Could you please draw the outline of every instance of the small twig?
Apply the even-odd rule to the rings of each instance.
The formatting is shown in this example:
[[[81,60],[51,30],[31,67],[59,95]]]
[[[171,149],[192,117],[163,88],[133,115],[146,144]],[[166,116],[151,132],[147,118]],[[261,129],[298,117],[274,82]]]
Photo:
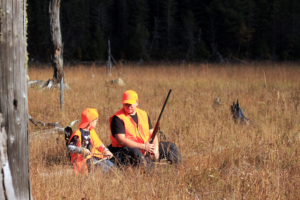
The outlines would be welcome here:
[[[35,122],[31,116],[29,114],[28,117],[30,121],[31,122],[36,126],[37,126],[37,122],[36,124]]]

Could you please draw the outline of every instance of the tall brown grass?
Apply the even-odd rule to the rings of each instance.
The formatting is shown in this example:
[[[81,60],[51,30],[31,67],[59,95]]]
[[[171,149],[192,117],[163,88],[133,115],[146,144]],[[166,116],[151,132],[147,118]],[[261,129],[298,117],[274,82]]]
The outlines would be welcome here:
[[[47,122],[59,122],[64,127],[72,120],[79,119],[82,111],[89,107],[97,108],[100,116],[96,131],[106,145],[110,144],[109,118],[122,107],[121,102],[123,92],[129,89],[135,90],[139,96],[140,102],[139,107],[147,111],[154,125],[169,89],[173,90],[161,121],[161,128],[168,141],[175,142],[183,154],[184,162],[182,166],[157,165],[152,174],[146,174],[136,168],[128,168],[121,172],[105,174],[99,171],[95,171],[85,176],[75,176],[72,172],[69,164],[63,135],[56,133],[48,135],[43,133],[32,134],[40,129],[29,123],[30,137],[30,169],[32,190],[34,199],[300,199],[300,164],[299,139],[300,125],[298,104],[300,99],[300,67],[296,64],[259,63],[248,65],[187,64],[174,66],[170,64],[151,66],[120,66],[119,73],[114,68],[112,76],[107,76],[105,67],[85,66],[74,67],[65,66],[65,79],[71,90],[65,91],[65,109],[63,114],[60,110],[59,89],[48,89],[29,88],[29,114],[36,120]],[[231,118],[229,106],[238,99],[246,117],[252,120],[249,126],[235,124]],[[33,66],[28,71],[31,80],[46,80],[52,77],[53,71],[50,67],[37,68]],[[123,87],[110,84],[106,81],[120,77],[127,84]],[[223,105],[213,109],[213,102],[219,96]]]

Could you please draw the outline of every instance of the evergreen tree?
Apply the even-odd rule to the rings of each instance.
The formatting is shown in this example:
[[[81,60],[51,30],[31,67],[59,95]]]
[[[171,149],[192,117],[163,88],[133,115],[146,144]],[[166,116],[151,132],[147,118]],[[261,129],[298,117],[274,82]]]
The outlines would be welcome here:
[[[125,54],[126,54],[128,59],[138,59],[143,57],[145,60],[146,56],[146,47],[148,43],[149,35],[148,28],[147,30],[148,22],[148,13],[149,9],[146,0],[133,0],[131,1],[130,2],[130,12],[131,10],[129,17],[131,19],[129,24],[130,26],[130,35]]]
[[[27,14],[29,23],[28,24],[28,49],[29,57],[42,61],[50,62],[50,49],[49,45],[50,45],[49,41],[50,35],[49,18],[48,13],[49,5],[49,1],[45,0],[28,0],[28,5]]]
[[[250,48],[253,43],[253,35],[255,34],[255,30],[254,26],[256,21],[256,11],[257,13],[256,7],[255,0],[247,0],[246,6],[247,8],[246,10],[245,23],[241,24],[243,25],[244,24],[249,37],[248,38],[245,42],[244,40],[246,47],[245,51],[245,55],[248,59],[251,55],[250,52]]]
[[[127,45],[126,52],[125,50],[128,59],[136,60],[141,58],[146,59],[148,58],[146,57],[145,56],[146,47],[145,42],[146,44],[146,38],[148,38],[148,32],[144,25],[138,24],[138,25],[135,30]]]
[[[91,6],[92,6],[91,10],[91,24],[93,28],[94,29],[101,28],[101,30],[107,34],[110,33],[111,28],[111,24],[112,22],[109,14],[109,10],[111,7],[113,3],[113,0],[102,0],[104,1],[93,0]]]
[[[300,50],[300,2],[295,0],[182,0],[93,0],[61,0],[61,19],[62,39],[64,46],[64,56],[68,59],[86,59],[90,60],[97,59],[105,59],[108,37],[111,42],[111,51],[115,58],[128,59],[138,59],[142,57],[146,59],[151,53],[151,59],[179,59],[189,59],[196,56],[204,58],[209,54],[220,52],[224,57],[237,56],[255,59],[298,59]],[[28,50],[30,57],[50,62],[49,31],[48,0],[28,0]]]
[[[88,5],[83,2],[85,1],[79,0],[62,0],[62,10],[66,10],[69,12],[62,12],[61,16],[62,38],[64,45],[70,47],[64,49],[64,54],[69,56],[74,55],[78,59],[82,59],[82,54],[84,42],[87,43],[87,37],[90,37],[88,30],[89,28],[88,11],[86,8]]]
[[[195,30],[196,32],[197,28],[193,12],[190,10],[188,10],[186,15],[182,16],[183,29],[183,33],[182,35],[185,41],[186,41],[187,47],[186,59],[189,59],[190,55],[192,55],[195,53],[196,45]]]
[[[257,19],[255,27],[254,41],[254,45],[253,54],[259,58],[264,59],[269,59],[271,58],[269,45],[268,45],[270,33],[272,22],[272,10],[269,4],[268,0],[257,0],[256,4],[257,6]]]
[[[175,0],[165,0],[161,1],[163,2],[163,29],[165,33],[165,35],[163,35],[165,42],[166,45],[165,46],[170,50],[173,45],[175,45],[176,28],[177,28],[176,20],[177,10],[178,12],[177,5],[177,1]]]
[[[128,40],[129,30],[129,26],[128,22],[129,20],[128,1],[126,0],[115,0],[114,6],[113,19],[114,21],[112,30],[111,34],[107,36],[111,38],[112,47],[112,51],[114,55],[115,53],[119,58],[123,59],[127,58],[124,52],[124,49]]]
[[[149,57],[152,56],[156,58],[162,57],[161,56],[161,51],[163,44],[162,46],[161,39],[162,39],[164,30],[163,29],[163,25],[162,21],[163,17],[163,3],[159,0],[149,0],[148,2],[150,10],[149,17],[149,29],[150,46],[148,52]]]
[[[299,46],[300,46],[299,42],[300,38],[299,39],[300,33],[300,2],[295,0],[281,1],[277,0],[279,1],[276,1],[280,9],[277,10],[276,21],[276,27],[272,30],[277,29],[279,33],[277,38],[271,38],[276,41],[280,41],[280,45],[279,46],[282,50],[281,54],[281,58],[285,60],[291,60],[299,58]]]

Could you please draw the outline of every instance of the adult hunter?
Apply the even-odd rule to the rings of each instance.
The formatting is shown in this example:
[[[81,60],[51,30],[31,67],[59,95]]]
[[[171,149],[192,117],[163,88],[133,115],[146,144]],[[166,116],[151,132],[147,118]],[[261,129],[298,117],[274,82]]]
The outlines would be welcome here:
[[[150,118],[146,112],[138,108],[139,102],[138,96],[136,92],[132,90],[127,90],[123,95],[122,101],[123,107],[110,118],[111,136],[110,135],[111,145],[107,148],[113,153],[118,164],[126,165],[127,164],[136,165],[140,163],[144,163],[145,159],[146,159],[148,163],[155,160],[159,160],[164,158],[174,164],[180,163],[183,159],[179,150],[175,144],[170,142],[158,142],[157,136],[154,137],[153,144],[149,143],[151,136],[153,132],[153,128],[151,123]]]

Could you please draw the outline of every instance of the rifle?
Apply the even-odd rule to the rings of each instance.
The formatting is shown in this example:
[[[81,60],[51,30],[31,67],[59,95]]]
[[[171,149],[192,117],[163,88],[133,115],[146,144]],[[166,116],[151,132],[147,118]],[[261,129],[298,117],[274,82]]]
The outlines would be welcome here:
[[[160,119],[161,117],[167,102],[169,97],[172,90],[170,89],[166,99],[163,106],[160,114],[154,128],[151,138],[149,143],[152,144],[155,137],[159,129],[160,123]]]

